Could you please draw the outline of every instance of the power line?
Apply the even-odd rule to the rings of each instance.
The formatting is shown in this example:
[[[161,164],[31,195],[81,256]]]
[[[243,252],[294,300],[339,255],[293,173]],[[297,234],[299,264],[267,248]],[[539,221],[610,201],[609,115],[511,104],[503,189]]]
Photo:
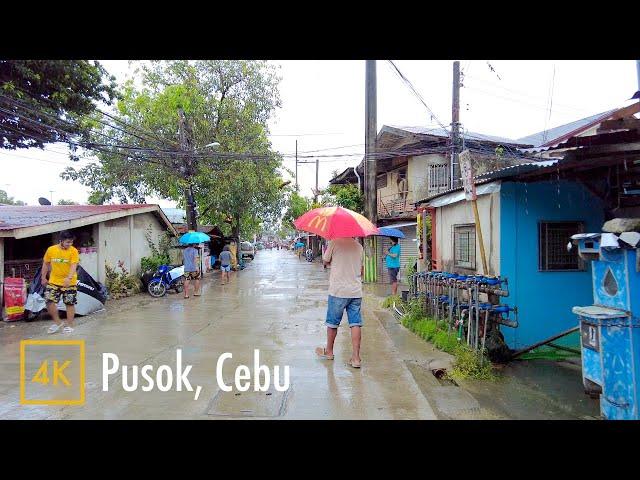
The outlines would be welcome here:
[[[467,75],[464,76],[478,82],[484,83],[489,86],[503,90],[514,94],[523,97],[525,97],[536,100],[541,100],[545,98],[538,95],[533,95],[529,93],[519,90],[508,88],[498,84],[473,76]],[[555,102],[557,106],[561,107],[561,110],[572,110],[578,112],[591,112],[589,110],[571,105]],[[492,92],[487,92],[484,90],[475,89],[493,95],[495,94]],[[498,97],[501,98],[507,98],[505,97]]]
[[[552,111],[553,99],[553,95],[555,80],[555,63],[553,66],[553,74],[550,88],[549,101],[549,111],[548,116],[545,122],[545,126],[543,136],[543,143],[546,143],[547,139],[547,133],[548,125],[550,121]]]
[[[394,69],[397,74],[410,89],[418,99],[425,107],[430,114],[432,118],[436,120],[440,127],[446,131],[446,128],[431,109],[426,103],[422,97],[412,84],[402,73],[392,60],[388,60],[388,61]]]

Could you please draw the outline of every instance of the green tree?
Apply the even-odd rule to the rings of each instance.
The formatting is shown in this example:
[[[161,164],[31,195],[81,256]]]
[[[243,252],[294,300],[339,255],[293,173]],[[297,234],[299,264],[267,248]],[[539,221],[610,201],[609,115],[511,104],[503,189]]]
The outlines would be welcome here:
[[[256,231],[261,221],[276,216],[282,208],[281,158],[272,151],[267,135],[267,122],[280,104],[277,76],[274,67],[263,61],[181,61],[156,61],[141,65],[137,72],[138,82],[130,81],[125,84],[117,106],[120,118],[130,127],[123,131],[104,126],[102,133],[114,139],[114,148],[97,154],[99,162],[80,169],[69,168],[61,175],[66,179],[75,179],[92,188],[92,198],[103,202],[116,198],[123,203],[145,201],[146,196],[155,195],[176,201],[183,209],[185,189],[192,185],[201,220],[224,226],[228,219],[231,223],[231,230],[237,235]],[[179,110],[183,110],[188,123],[193,150],[188,154],[180,150],[179,135]],[[116,145],[139,145],[138,151],[122,151]],[[214,141],[220,144],[216,151],[207,146]]]
[[[287,208],[283,217],[283,225],[292,229],[295,229],[293,222],[299,217],[308,211],[312,209],[312,200],[302,196],[298,192],[294,191],[290,193],[287,203]]]
[[[0,204],[14,205],[18,206],[22,206],[26,205],[26,203],[22,201],[18,200],[14,200],[14,198],[13,197],[9,197],[6,191],[2,190],[0,190]]]
[[[330,185],[323,196],[322,199],[322,203],[326,205],[339,206],[349,209],[362,214],[364,210],[364,197],[357,186],[353,184],[345,184],[343,185]]]
[[[72,200],[62,199],[60,199],[57,204],[60,205],[78,205],[80,204]]]
[[[83,117],[95,111],[97,101],[110,105],[116,96],[116,87],[115,78],[108,75],[106,71],[99,63],[81,60],[0,60],[0,108],[4,109],[0,115],[0,137],[5,139],[0,144],[0,148],[12,149],[38,147],[43,148],[45,144],[68,140],[76,135],[87,140],[91,124],[86,122]]]

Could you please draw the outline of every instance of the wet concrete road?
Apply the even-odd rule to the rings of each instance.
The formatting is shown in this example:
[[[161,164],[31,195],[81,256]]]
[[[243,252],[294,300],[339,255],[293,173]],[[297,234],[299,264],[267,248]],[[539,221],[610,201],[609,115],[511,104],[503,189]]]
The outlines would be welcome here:
[[[318,262],[300,261],[291,251],[261,251],[244,271],[233,274],[230,285],[221,285],[218,271],[206,275],[202,296],[183,300],[181,295],[170,294],[161,299],[139,296],[110,304],[106,312],[92,315],[81,321],[72,335],[47,335],[45,329],[49,322],[21,323],[0,328],[0,418],[139,419],[184,419],[258,418],[309,419],[434,419],[435,415],[377,317],[365,308],[362,349],[363,367],[358,371],[346,365],[350,355],[350,338],[345,318],[336,341],[336,359],[332,361],[317,359],[313,349],[325,342],[325,316],[328,274]],[[19,404],[19,340],[28,339],[84,339],[86,343],[86,403],[82,406],[28,406]],[[124,391],[120,374],[110,377],[109,392],[102,392],[102,352],[116,353],[122,365],[176,365],[176,348],[182,348],[182,365],[194,365],[188,378],[192,386],[203,386],[199,398],[194,400],[194,391]],[[220,355],[228,351],[234,357],[224,363],[223,378],[232,385],[236,366],[243,364],[253,369],[254,349],[260,349],[260,361],[272,371],[274,366],[290,366],[290,389],[283,394],[271,388],[268,392],[221,391],[216,380],[216,364]]]

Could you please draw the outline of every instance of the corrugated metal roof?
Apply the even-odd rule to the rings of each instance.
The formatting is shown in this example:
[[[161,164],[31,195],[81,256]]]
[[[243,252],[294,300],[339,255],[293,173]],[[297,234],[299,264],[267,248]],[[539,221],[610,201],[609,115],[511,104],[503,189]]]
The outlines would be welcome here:
[[[475,177],[476,181],[480,181],[495,180],[533,171],[556,164],[558,159],[543,161],[526,163],[508,166],[496,170],[484,173]]]
[[[162,210],[165,214],[171,223],[177,224],[186,223],[186,210],[178,208],[162,208]]]
[[[434,128],[430,128],[419,126],[399,126],[389,125],[389,127],[405,131],[413,134],[426,135],[446,138],[450,137],[450,132],[439,127]],[[524,144],[528,145],[531,143],[522,142],[504,137],[500,137],[473,132],[461,132],[461,136],[467,139],[472,140],[487,141],[496,143],[500,143],[517,145]]]
[[[588,126],[597,121],[605,119],[619,109],[611,110],[577,120],[564,125],[559,126],[518,139],[518,142],[520,142],[533,145],[535,147],[540,147],[544,145],[552,145],[554,140],[564,136],[572,132],[576,131],[576,135],[583,128]]]
[[[126,204],[122,205],[79,205],[51,206],[0,206],[0,230],[4,231],[50,224],[62,221],[70,221],[101,214],[152,207],[157,206],[153,204]]]

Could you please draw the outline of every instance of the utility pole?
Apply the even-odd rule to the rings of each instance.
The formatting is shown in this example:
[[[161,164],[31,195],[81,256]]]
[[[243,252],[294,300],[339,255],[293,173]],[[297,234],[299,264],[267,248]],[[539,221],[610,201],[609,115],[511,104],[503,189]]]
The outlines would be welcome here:
[[[316,159],[316,171],[315,182],[315,186],[314,203],[317,203],[319,191],[319,184],[318,180],[319,176],[319,159]]]
[[[377,198],[376,179],[377,169],[375,153],[376,149],[377,125],[377,93],[376,60],[366,60],[365,77],[365,155],[364,168],[365,215],[375,226],[377,222]],[[364,282],[377,282],[377,242],[375,236],[370,236],[364,240]]]
[[[192,149],[191,140],[192,142],[191,130],[184,113],[183,108],[178,108],[179,118],[180,148],[185,154],[181,168],[188,183],[188,185],[185,190],[186,204],[186,212],[187,226],[188,230],[197,231],[197,218],[196,207],[193,192],[192,178],[194,173],[193,160],[190,154]]]
[[[460,90],[460,62],[456,60],[453,64],[453,90],[451,135],[452,145],[450,172],[450,188],[454,188],[458,185],[460,176],[459,161],[459,126]]]
[[[637,72],[638,89],[640,92],[640,60],[636,60]]]
[[[377,129],[377,96],[376,73],[376,60],[366,60],[366,84],[365,88],[366,92],[365,107],[366,124],[365,139],[365,215],[372,223],[376,224],[377,220],[377,210],[376,206],[377,202],[376,179],[376,160],[375,156]]]
[[[295,184],[296,192],[300,191],[299,190],[298,179],[298,157],[297,159],[298,142],[296,138],[295,155]]]

